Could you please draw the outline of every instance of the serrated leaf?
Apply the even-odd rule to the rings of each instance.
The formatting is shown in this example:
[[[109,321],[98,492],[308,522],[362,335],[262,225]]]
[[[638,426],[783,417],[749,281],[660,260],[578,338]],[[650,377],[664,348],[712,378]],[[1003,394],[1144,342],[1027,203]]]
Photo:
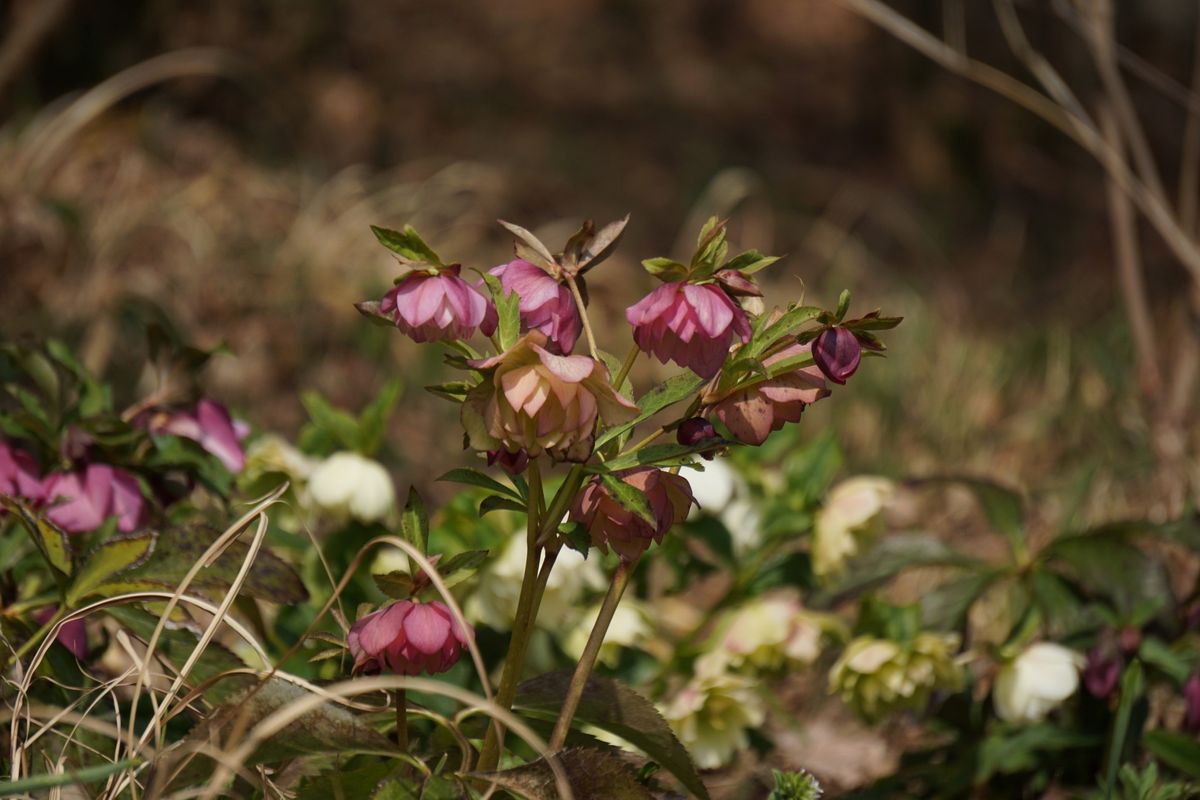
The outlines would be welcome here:
[[[489,290],[498,315],[497,336],[501,350],[506,351],[513,347],[520,335],[519,297],[515,291],[506,293],[499,278],[489,273],[482,273],[485,282]]]
[[[42,555],[51,566],[66,575],[70,575],[73,569],[70,540],[67,533],[44,517],[37,514],[25,503],[5,495],[0,495],[0,503],[17,517]]]
[[[650,506],[649,499],[644,492],[612,474],[607,473],[599,475],[600,480],[610,497],[626,510],[631,512],[652,526],[657,524],[654,513]]]
[[[438,478],[438,482],[452,482],[484,488],[509,497],[523,504],[524,499],[512,488],[477,470],[468,468],[457,468],[447,472]]]
[[[460,572],[476,570],[485,563],[491,551],[484,549],[460,552],[438,565],[438,572],[443,578],[447,578]]]
[[[382,245],[398,255],[403,262],[413,264],[427,264],[435,266],[441,266],[442,262],[435,252],[423,240],[411,226],[406,225],[403,232],[377,226],[371,226],[372,231]]]
[[[592,725],[615,735],[633,744],[677,778],[688,790],[703,800],[708,800],[709,795],[689,755],[652,703],[630,688],[613,679],[593,674],[585,686],[575,718],[577,722]],[[527,712],[548,717],[557,717],[572,677],[571,670],[542,675],[524,682],[518,688],[514,705]]]
[[[607,429],[597,440],[596,447],[598,448],[666,408],[692,396],[705,384],[706,380],[689,372],[673,376],[644,395],[637,403],[642,412],[628,423]]]
[[[864,553],[848,563],[846,573],[837,583],[815,594],[811,599],[814,607],[828,607],[850,596],[866,591],[883,583],[907,569],[922,566],[952,566],[970,569],[984,567],[985,563],[957,551],[935,537],[927,534],[909,533],[888,536]]]
[[[497,221],[517,238],[519,242],[524,244],[537,258],[531,262],[548,269],[556,263],[554,258],[547,247],[535,236],[525,228],[502,220]]]
[[[220,533],[204,526],[161,528],[153,552],[144,563],[113,576],[96,589],[94,593],[108,596],[141,589],[174,589]],[[286,562],[262,547],[258,552],[242,587],[242,593],[247,596],[275,603],[288,604],[300,603],[308,599],[308,592],[296,571]],[[225,592],[231,585],[249,552],[247,543],[236,541],[229,544],[211,565],[200,570],[190,585],[190,589],[211,592]]]
[[[568,748],[555,755],[576,800],[654,800],[647,788],[638,782],[633,773],[614,750],[587,748]],[[498,772],[473,773],[473,775],[491,781],[530,800],[556,800],[560,797],[554,772],[546,758],[541,759]]]
[[[427,554],[429,529],[429,521],[423,500],[415,487],[410,487],[408,499],[401,517],[401,527],[403,538],[417,548],[422,555]]]
[[[76,575],[66,593],[67,607],[75,607],[79,601],[103,585],[108,579],[121,572],[141,565],[150,557],[156,544],[157,534],[151,530],[139,534],[114,537],[103,543],[87,559]]]
[[[566,546],[580,553],[587,559],[592,544],[591,537],[586,525],[576,522],[569,522],[561,524],[558,532]]]

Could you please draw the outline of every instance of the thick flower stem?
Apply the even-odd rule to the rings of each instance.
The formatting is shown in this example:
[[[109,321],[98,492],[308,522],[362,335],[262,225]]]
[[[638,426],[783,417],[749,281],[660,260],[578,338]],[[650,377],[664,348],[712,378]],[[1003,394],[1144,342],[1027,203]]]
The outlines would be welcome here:
[[[606,634],[636,562],[621,561],[616,570],[585,648],[575,670],[549,743],[550,750],[555,751],[562,748],[581,700],[584,689],[593,669]]]
[[[537,613],[539,545],[540,520],[538,510],[542,500],[540,465],[534,460],[529,463],[529,492],[527,512],[527,549],[524,573],[508,651],[494,701],[506,710],[511,708]],[[477,768],[482,771],[493,770],[498,763],[504,731],[498,721],[494,719],[487,732]]]

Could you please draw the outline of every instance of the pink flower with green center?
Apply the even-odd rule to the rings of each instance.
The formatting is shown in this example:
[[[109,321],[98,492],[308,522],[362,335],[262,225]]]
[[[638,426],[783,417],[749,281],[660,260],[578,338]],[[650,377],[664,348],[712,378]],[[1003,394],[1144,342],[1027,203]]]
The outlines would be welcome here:
[[[401,600],[385,608],[362,617],[351,627],[347,639],[348,648],[354,660],[354,671],[372,674],[387,670],[402,675],[434,674],[444,672],[458,661],[463,647],[473,636],[473,632],[457,623],[447,606],[437,600],[425,603],[409,600]]]
[[[478,327],[487,336],[495,331],[495,315],[489,314],[490,302],[482,292],[459,277],[460,268],[455,265],[441,269],[436,275],[421,271],[411,273],[385,295],[379,306],[379,313],[391,319],[399,330],[418,343],[442,340],[457,340],[470,338]]]
[[[652,467],[644,467],[619,473],[620,480],[644,492],[655,520],[654,525],[620,504],[597,477],[588,483],[580,494],[571,512],[571,519],[586,526],[592,539],[593,544],[607,554],[609,546],[627,561],[636,560],[647,548],[651,541],[661,543],[664,534],[675,524],[685,518],[693,501],[691,487],[683,477]]]
[[[751,329],[745,312],[716,284],[695,285],[684,282],[664,283],[626,311],[626,318],[634,328],[634,339],[641,349],[654,355],[664,364],[671,361],[692,370],[701,377],[712,378],[721,370],[735,336],[742,342],[749,341]]]
[[[486,452],[502,449],[514,454],[523,449],[531,459],[548,452],[555,460],[584,461],[592,452],[597,417],[610,425],[631,421],[638,413],[638,407],[616,392],[609,383],[608,371],[600,362],[583,355],[563,356],[554,354],[546,348],[547,336],[536,330],[525,335],[508,351],[492,358],[471,362],[472,367],[489,372],[483,382],[469,393],[462,408],[462,421],[473,449]]]
[[[522,332],[539,329],[547,338],[546,349],[559,354],[571,353],[582,330],[582,319],[570,290],[544,270],[529,262],[518,259],[494,268],[489,273],[499,278],[505,293],[515,292],[519,299],[519,313]]]
[[[110,517],[117,517],[119,531],[131,532],[139,526],[144,506],[144,501],[136,479],[127,471],[105,464],[90,464],[82,471],[52,474],[46,478],[44,485],[44,497],[48,507],[47,518],[69,533],[85,532],[97,529]]]
[[[771,432],[781,429],[786,422],[798,422],[805,407],[830,394],[822,372],[814,366],[804,366],[775,376],[738,387],[727,394],[714,396],[710,392],[704,399],[704,413],[720,420],[740,442],[760,446]],[[763,360],[768,370],[784,361],[803,356],[809,352],[809,345],[793,345]]]

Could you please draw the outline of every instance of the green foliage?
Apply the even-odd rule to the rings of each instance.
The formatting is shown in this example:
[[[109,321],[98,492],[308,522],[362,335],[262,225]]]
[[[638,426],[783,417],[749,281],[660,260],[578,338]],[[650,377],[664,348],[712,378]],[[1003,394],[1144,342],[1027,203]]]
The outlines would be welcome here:
[[[823,791],[815,777],[805,771],[789,772],[774,770],[773,774],[775,786],[767,800],[819,800],[823,795]]]
[[[615,750],[591,748],[569,748],[556,753],[554,757],[565,776],[574,796],[580,800],[652,800],[653,795],[640,783]],[[557,787],[556,776],[547,758],[544,757],[500,772],[476,773],[529,800],[555,800],[562,796]]]

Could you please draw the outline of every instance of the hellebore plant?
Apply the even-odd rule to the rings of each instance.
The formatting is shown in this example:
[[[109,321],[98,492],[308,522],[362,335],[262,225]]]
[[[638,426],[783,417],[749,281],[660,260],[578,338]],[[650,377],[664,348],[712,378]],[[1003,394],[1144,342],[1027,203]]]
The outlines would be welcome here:
[[[831,394],[827,381],[842,385],[858,368],[862,356],[884,350],[874,332],[893,327],[901,320],[872,313],[856,320],[845,320],[849,299],[844,292],[835,312],[793,305],[763,314],[755,275],[779,259],[750,250],[731,257],[725,223],[712,218],[701,230],[694,253],[686,263],[659,257],[642,262],[647,273],[663,282],[626,310],[633,345],[622,362],[601,350],[588,314],[584,278],[612,253],[629,218],[598,228],[588,222],[556,254],[523,227],[502,223],[515,237],[514,260],[485,271],[472,284],[459,264],[446,264],[410,226],[401,231],[374,228],[377,239],[395,255],[403,272],[381,301],[356,304],[361,313],[420,342],[441,341],[450,349],[446,362],[462,371],[462,378],[429,389],[459,404],[466,445],[513,488],[475,470],[457,470],[448,479],[499,488],[494,502],[525,514],[524,566],[509,643],[494,701],[511,709],[538,611],[561,548],[616,554],[616,565],[559,711],[550,742],[552,751],[562,748],[627,584],[643,553],[686,517],[693,503],[691,486],[679,471],[736,444],[761,445],[773,431],[800,420],[804,407]],[[347,641],[356,671],[441,672],[450,666],[473,634],[459,628],[441,603],[403,600],[358,619]],[[635,400],[628,378],[640,352],[688,369]],[[475,767],[482,773],[496,768],[503,748],[503,727],[493,719]],[[629,443],[634,427],[653,418],[662,424],[634,444]],[[488,338],[492,352],[480,352],[468,341],[477,332]],[[563,475],[554,482],[546,472],[560,465]],[[396,702],[401,726],[404,716],[402,692]]]

